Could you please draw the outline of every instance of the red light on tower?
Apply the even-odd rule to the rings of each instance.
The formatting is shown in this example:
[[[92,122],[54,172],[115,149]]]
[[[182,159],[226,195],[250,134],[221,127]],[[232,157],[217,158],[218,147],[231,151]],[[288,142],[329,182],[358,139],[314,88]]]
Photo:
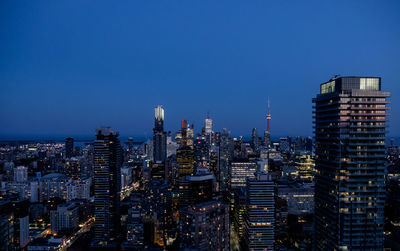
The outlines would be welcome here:
[[[271,118],[270,109],[270,101],[268,96],[268,112],[266,116],[267,122],[267,130],[269,134],[270,132],[270,122]]]

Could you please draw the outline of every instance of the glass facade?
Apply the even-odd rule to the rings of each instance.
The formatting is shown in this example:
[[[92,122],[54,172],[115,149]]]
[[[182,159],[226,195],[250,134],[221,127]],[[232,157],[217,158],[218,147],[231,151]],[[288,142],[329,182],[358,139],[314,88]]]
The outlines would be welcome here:
[[[360,78],[360,89],[363,90],[379,90],[379,79],[377,78]]]
[[[327,83],[321,85],[321,94],[323,94],[335,92],[335,81],[331,81]]]
[[[387,109],[389,93],[380,90],[380,78],[342,77],[334,80],[337,88],[336,92],[328,94],[321,89],[321,94],[314,99],[315,107],[315,151],[316,157],[315,192],[315,250],[383,250],[383,236],[385,189],[384,177],[385,173],[385,141]]]
[[[378,77],[341,77],[339,78],[335,78],[325,83],[321,84],[320,89],[320,94],[325,94],[345,91],[360,90],[377,91],[381,91],[381,79]]]

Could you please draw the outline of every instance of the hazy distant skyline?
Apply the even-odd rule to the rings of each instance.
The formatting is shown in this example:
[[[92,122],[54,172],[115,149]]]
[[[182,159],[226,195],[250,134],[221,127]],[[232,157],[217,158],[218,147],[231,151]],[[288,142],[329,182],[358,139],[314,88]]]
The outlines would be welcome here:
[[[400,78],[400,1],[361,1],[254,1],[250,2],[232,1],[168,1],[160,2],[138,1],[120,2],[98,1],[1,1],[0,9],[0,137],[10,135],[94,135],[94,130],[103,125],[113,127],[123,135],[151,137],[154,124],[154,107],[160,104],[165,108],[165,129],[176,133],[183,118],[194,124],[196,133],[200,130],[209,111],[216,131],[226,128],[234,135],[250,136],[252,127],[258,128],[260,137],[266,126],[265,118],[268,95],[271,101],[271,135],[312,136],[312,99],[319,91],[319,85],[336,74],[355,76],[382,76],[382,89],[392,93],[389,128],[390,135],[399,136]]]

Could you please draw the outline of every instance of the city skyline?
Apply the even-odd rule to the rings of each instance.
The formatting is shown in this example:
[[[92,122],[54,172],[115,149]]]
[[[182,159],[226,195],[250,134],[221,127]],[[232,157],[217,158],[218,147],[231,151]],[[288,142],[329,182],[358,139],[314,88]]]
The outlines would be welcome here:
[[[206,2],[201,4],[191,3],[171,4],[137,3],[116,4],[98,3],[93,10],[86,3],[67,2],[54,5],[37,5],[30,3],[5,2],[0,9],[2,42],[0,53],[4,59],[0,64],[0,138],[10,135],[20,136],[29,135],[92,135],[94,129],[104,125],[114,127],[124,135],[151,137],[152,111],[156,105],[162,104],[166,112],[165,119],[166,131],[177,131],[183,118],[194,124],[196,133],[202,127],[208,111],[217,131],[226,128],[234,135],[250,135],[253,126],[258,128],[260,135],[266,127],[267,98],[271,99],[271,136],[295,135],[312,136],[312,98],[319,89],[319,84],[338,74],[345,76],[380,76],[384,85],[391,91],[394,98],[400,94],[398,73],[400,52],[400,36],[398,29],[400,18],[397,14],[400,7],[399,2],[389,1],[382,5],[369,1],[323,3],[311,1],[307,3],[268,3],[258,2],[247,5],[234,2],[229,5]],[[398,110],[393,109],[389,128],[398,128],[400,124]],[[392,105],[397,108],[400,102],[394,99]],[[85,15],[90,10],[92,15],[90,21]],[[400,136],[391,130],[389,136]],[[108,97],[110,89],[116,94]],[[292,121],[299,121],[294,128]]]
[[[166,112],[160,104],[154,107],[153,138],[143,142],[136,141],[131,137],[126,141],[119,138],[119,132],[110,127],[99,127],[94,134],[95,139],[83,142],[67,136],[64,141],[0,141],[0,176],[2,183],[0,206],[1,235],[5,237],[0,242],[1,250],[27,249],[66,250],[188,250],[267,250],[284,251],[297,249],[310,250],[399,250],[399,241],[400,147],[393,138],[386,143],[387,124],[391,108],[391,94],[379,77],[361,76],[340,76],[324,81],[313,99],[313,137],[284,137],[272,142],[269,129],[260,136],[253,127],[251,141],[234,137],[228,129],[220,131],[213,127],[214,122],[208,115],[201,133],[194,133],[192,121],[181,120],[181,130],[169,138],[164,127]]]
[[[105,251],[211,251],[280,251],[303,250],[328,251],[400,251],[400,87],[400,0],[277,1],[132,1],[67,1],[0,1],[0,204],[0,250]]]

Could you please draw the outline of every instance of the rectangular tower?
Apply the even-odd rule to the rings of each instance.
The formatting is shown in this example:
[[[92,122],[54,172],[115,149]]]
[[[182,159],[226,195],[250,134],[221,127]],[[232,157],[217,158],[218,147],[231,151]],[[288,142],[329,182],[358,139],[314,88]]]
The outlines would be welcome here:
[[[274,250],[274,228],[275,220],[274,211],[275,207],[274,194],[274,183],[271,179],[271,177],[268,173],[262,172],[257,172],[254,178],[248,178],[247,183],[247,196],[246,211],[244,217],[244,250],[255,250],[253,251],[262,250]]]
[[[74,138],[70,137],[68,137],[67,139],[66,137],[65,144],[65,148],[66,158],[70,158],[73,157],[74,149]]]
[[[206,135],[210,135],[212,134],[213,126],[213,120],[209,118],[206,118],[205,121],[205,131]]]
[[[121,180],[120,170],[122,163],[122,148],[118,138],[119,134],[108,127],[107,127],[96,130],[96,139],[94,143],[94,182],[95,204],[95,225],[94,229],[95,233],[94,242],[94,247],[112,247],[116,245],[116,241],[119,237],[120,233],[120,202]]]
[[[383,238],[385,187],[384,180],[385,166],[385,140],[387,109],[389,93],[381,90],[381,79],[377,77],[340,77],[321,84],[320,92],[314,100],[315,106],[315,141],[316,165],[315,188],[315,250],[383,250]]]

